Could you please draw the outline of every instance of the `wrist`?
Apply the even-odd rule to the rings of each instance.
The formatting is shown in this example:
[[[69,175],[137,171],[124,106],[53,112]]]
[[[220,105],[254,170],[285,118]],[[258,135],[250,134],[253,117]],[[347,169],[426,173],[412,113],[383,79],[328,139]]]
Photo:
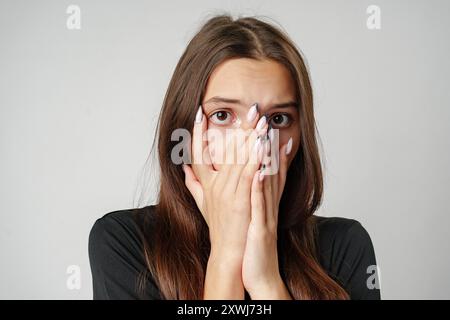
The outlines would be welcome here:
[[[236,260],[222,254],[223,255],[210,255],[207,265],[205,280],[205,284],[204,299],[228,299],[232,300],[237,299],[239,300],[244,299],[244,288],[242,283],[241,270],[242,268],[240,263]]]
[[[248,291],[250,296],[252,300],[291,300],[293,299],[288,290],[287,287],[281,277],[281,275],[272,279],[262,282],[253,288]]]
[[[225,272],[230,275],[240,275],[242,268],[242,258],[236,255],[228,254],[222,252],[214,253],[211,253],[208,259],[207,267],[216,269],[216,270]]]
[[[232,266],[233,265],[237,265],[240,267],[242,266],[244,251],[238,247],[212,245],[209,257],[208,262],[213,262]]]

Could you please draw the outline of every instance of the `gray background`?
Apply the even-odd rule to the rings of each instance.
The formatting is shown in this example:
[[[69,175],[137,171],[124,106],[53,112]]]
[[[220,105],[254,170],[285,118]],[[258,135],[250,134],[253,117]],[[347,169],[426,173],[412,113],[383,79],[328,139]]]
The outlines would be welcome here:
[[[329,216],[343,216],[359,220],[371,234],[381,272],[382,297],[386,299],[404,298],[411,299],[450,298],[449,218],[450,160],[450,118],[448,80],[450,70],[449,1],[245,1],[97,1],[0,1],[0,251],[0,299],[90,299],[92,294],[87,248],[88,234],[95,219],[110,211],[132,207],[138,181],[152,141],[158,113],[172,72],[187,43],[208,15],[225,10],[235,15],[267,15],[282,25],[305,54],[311,73],[316,99],[316,117],[325,155],[326,185],[324,203],[318,214]],[[81,7],[81,30],[68,30],[66,9],[71,3]],[[381,7],[381,30],[368,30],[366,9],[371,3]],[[70,264],[81,267],[81,290],[68,290],[66,269]]]

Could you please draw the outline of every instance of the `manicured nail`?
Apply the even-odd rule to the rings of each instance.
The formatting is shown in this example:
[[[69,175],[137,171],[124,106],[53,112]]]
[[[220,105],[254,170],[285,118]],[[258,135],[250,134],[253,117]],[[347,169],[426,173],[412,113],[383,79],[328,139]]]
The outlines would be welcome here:
[[[259,151],[261,144],[261,140],[259,136],[258,136],[256,140],[253,148],[253,152],[257,153]]]
[[[265,143],[264,142],[265,151],[265,155],[269,156],[268,155],[268,154],[271,148],[271,143],[269,139],[268,138],[267,136],[264,141]]]
[[[264,168],[260,171],[259,176],[259,181],[262,181],[264,178]]]
[[[270,126],[272,125],[269,125],[268,134],[268,136],[271,142],[272,141],[273,143],[274,137],[274,129]]]
[[[287,144],[286,151],[286,155],[287,155],[291,152],[293,140],[292,141],[292,137],[291,136]]]
[[[251,106],[247,115],[247,119],[249,123],[250,122],[254,120],[256,116],[258,109],[257,111],[258,104],[256,103]]]
[[[201,123],[202,121],[203,114],[202,110],[202,106],[200,105],[196,114],[195,121],[197,123]]]
[[[256,128],[258,130],[260,130],[265,126],[266,122],[266,116],[264,115],[258,122]]]

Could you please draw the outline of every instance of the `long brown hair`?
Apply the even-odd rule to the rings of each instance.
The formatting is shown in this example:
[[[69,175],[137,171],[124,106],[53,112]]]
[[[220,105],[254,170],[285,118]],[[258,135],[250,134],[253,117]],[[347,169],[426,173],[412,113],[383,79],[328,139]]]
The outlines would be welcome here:
[[[313,110],[313,96],[308,71],[299,50],[282,30],[259,18],[251,17],[241,17],[235,20],[225,14],[210,18],[188,44],[176,67],[165,96],[157,127],[158,152],[160,169],[159,191],[151,228],[147,233],[144,226],[144,253],[149,271],[158,286],[163,299],[202,299],[206,269],[210,247],[208,228],[193,198],[184,183],[184,175],[181,166],[171,162],[171,152],[176,142],[171,141],[171,133],[178,128],[185,128],[192,132],[196,108],[202,101],[208,79],[215,67],[227,59],[235,58],[272,59],[282,64],[290,71],[297,90],[301,138],[300,147],[288,170],[287,179],[279,208],[278,249],[280,273],[294,299],[348,299],[348,293],[328,275],[319,263],[314,213],[321,203],[323,188],[323,178],[316,136],[316,128]]]

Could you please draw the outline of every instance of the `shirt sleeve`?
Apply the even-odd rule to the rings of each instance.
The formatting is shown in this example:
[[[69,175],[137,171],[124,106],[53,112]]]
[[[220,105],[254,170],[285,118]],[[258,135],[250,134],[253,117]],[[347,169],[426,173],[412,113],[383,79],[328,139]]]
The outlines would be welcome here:
[[[332,277],[342,285],[349,294],[352,300],[377,300],[381,299],[380,293],[376,259],[373,245],[370,236],[364,227],[357,220],[346,219],[347,223],[340,227],[335,234],[330,251],[329,258],[329,268]]]
[[[138,235],[136,226],[132,224],[132,218],[129,214],[113,212],[105,215],[94,223],[89,235],[89,257],[92,275],[93,295],[93,300],[107,300],[154,299],[159,299],[158,289],[153,281],[145,272],[146,268],[143,256],[142,245]],[[145,282],[144,290],[139,290],[139,281],[145,276]]]

